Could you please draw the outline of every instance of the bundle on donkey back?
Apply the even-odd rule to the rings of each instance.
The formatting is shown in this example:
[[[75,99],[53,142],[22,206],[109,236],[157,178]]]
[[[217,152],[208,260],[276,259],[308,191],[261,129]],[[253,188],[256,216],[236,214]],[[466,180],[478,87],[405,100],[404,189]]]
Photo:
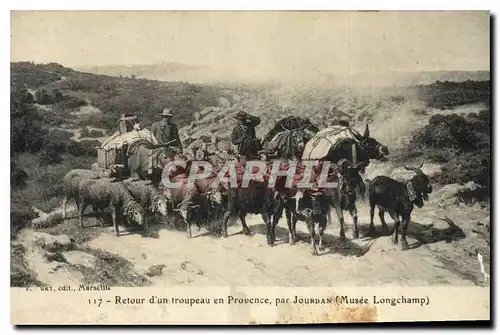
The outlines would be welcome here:
[[[375,207],[379,208],[379,217],[385,232],[388,232],[388,228],[384,218],[385,213],[387,210],[395,222],[395,225],[392,240],[394,244],[398,244],[398,240],[399,228],[402,220],[402,226],[401,237],[403,250],[408,249],[409,247],[406,237],[407,230],[411,214],[415,205],[420,208],[423,207],[424,201],[428,199],[428,196],[433,190],[428,178],[422,171],[423,161],[418,168],[414,168],[403,166],[408,170],[415,172],[416,174],[411,180],[406,183],[400,182],[386,176],[378,176],[371,180],[367,180],[370,206],[370,231],[374,232],[374,224],[373,220]]]
[[[354,235],[357,239],[359,235],[357,224],[356,194],[355,189],[359,187],[363,188],[363,182],[359,174],[359,169],[363,163],[353,164],[346,159],[341,159],[337,165],[331,164],[327,176],[327,181],[337,186],[330,188],[319,188],[318,185],[322,164],[313,171],[310,181],[314,185],[309,188],[301,188],[288,193],[288,198],[282,201],[286,212],[291,244],[296,243],[296,223],[298,220],[305,221],[310,234],[312,253],[317,255],[315,236],[315,226],[318,224],[320,238],[319,244],[320,250],[323,250],[323,233],[326,226],[331,206],[335,209],[341,225],[341,238],[345,239],[343,211],[348,210],[353,218],[355,227]],[[275,213],[272,230],[274,231],[283,209],[281,209]],[[278,188],[279,193],[285,192]],[[291,198],[290,194],[295,194]]]
[[[301,157],[306,144],[320,129],[309,121],[307,118],[304,119],[300,117],[291,116],[281,119],[266,135],[262,145],[265,151],[269,154],[274,154],[278,157],[285,159],[292,159]]]
[[[114,182],[110,179],[84,179],[80,182],[78,191],[80,200],[79,211],[79,222],[83,228],[83,212],[88,205],[92,205],[94,210],[103,215],[106,208],[110,208],[112,216],[114,230],[117,236],[119,236],[118,218],[125,218],[128,222],[132,221],[140,225],[144,225],[143,228],[147,230],[144,208],[136,201],[133,198],[121,181]],[[101,221],[101,226],[105,225],[102,216]]]
[[[363,162],[365,165],[360,167],[360,172],[364,173],[365,167],[367,167],[371,159],[376,159],[382,161],[387,161],[387,156],[389,152],[388,148],[370,136],[369,126],[367,124],[363,135],[349,127],[335,125],[324,129],[318,132],[311,140],[307,142],[302,157],[305,160],[312,160],[316,159],[330,161],[334,163],[338,163],[343,158],[347,159],[355,164]]]

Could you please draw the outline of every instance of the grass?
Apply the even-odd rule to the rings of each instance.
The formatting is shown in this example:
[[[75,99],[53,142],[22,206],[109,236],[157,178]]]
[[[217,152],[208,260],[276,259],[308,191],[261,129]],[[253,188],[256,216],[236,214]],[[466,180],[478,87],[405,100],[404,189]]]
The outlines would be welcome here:
[[[85,217],[85,228],[82,228],[79,224],[77,219],[75,218],[63,221],[63,222],[57,225],[38,229],[37,230],[42,232],[54,235],[59,235],[63,234],[66,235],[78,245],[82,244],[91,240],[95,238],[100,235],[104,231],[98,224],[97,219]]]
[[[10,260],[10,279],[11,287],[19,287],[42,286],[46,285],[40,281],[36,277],[38,276],[29,268],[25,259],[25,255],[26,249],[21,244],[17,244],[11,243]]]
[[[137,273],[133,268],[133,264],[120,256],[100,249],[94,249],[86,247],[81,247],[77,250],[93,255],[97,258],[96,264],[93,268],[89,268],[77,265],[73,267],[84,275],[84,284],[103,284],[111,286],[144,286],[152,283],[145,276]]]

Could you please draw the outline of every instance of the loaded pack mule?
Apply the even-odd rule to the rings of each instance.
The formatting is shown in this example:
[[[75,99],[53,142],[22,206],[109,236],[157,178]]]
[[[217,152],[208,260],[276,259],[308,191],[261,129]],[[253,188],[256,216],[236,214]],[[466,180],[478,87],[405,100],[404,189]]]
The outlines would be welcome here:
[[[412,171],[416,173],[414,177],[406,183],[398,181],[386,176],[378,176],[371,180],[367,180],[370,206],[370,231],[374,232],[374,224],[373,220],[375,207],[379,209],[379,216],[384,232],[388,233],[388,228],[384,218],[385,212],[388,212],[395,222],[392,240],[393,244],[398,244],[398,240],[399,228],[402,220],[401,238],[403,251],[409,248],[406,236],[407,230],[410,220],[411,214],[415,206],[422,208],[424,204],[424,200],[428,200],[428,196],[433,190],[428,178],[422,171],[423,162],[417,168],[404,166],[406,170]]]
[[[355,189],[363,182],[359,174],[359,169],[362,163],[359,163],[355,165],[346,159],[341,159],[338,164],[333,166],[335,170],[329,181],[338,183],[336,187],[325,189],[323,192],[312,189],[299,190],[294,197],[294,201],[295,208],[291,210],[292,221],[290,235],[291,243],[294,243],[296,238],[296,224],[297,220],[305,221],[309,231],[311,244],[312,254],[317,255],[315,231],[316,222],[318,224],[319,240],[319,247],[320,251],[324,250],[323,241],[323,234],[327,224],[329,213],[331,208],[335,209],[341,227],[340,236],[342,240],[346,240],[343,212],[348,210],[353,218],[354,224],[354,229],[353,234],[354,238],[359,238],[358,221],[356,205],[356,194]]]
[[[168,144],[159,144],[153,134],[147,129],[141,129],[137,117],[130,114],[123,114],[118,123],[118,130],[105,141],[101,146],[97,148],[97,162],[93,164],[91,169],[99,173],[104,177],[112,177],[118,180],[122,180],[130,177],[134,180],[152,180],[153,184],[157,183],[161,170],[170,156],[174,156],[177,151]]]
[[[313,124],[307,119],[303,119],[299,117],[290,116],[279,120],[276,124],[266,135],[262,143],[262,146],[267,155],[273,155],[282,159],[301,159],[306,143],[320,130],[317,126]]]
[[[376,159],[382,161],[387,161],[387,155],[389,155],[389,149],[370,135],[369,125],[366,125],[363,135],[351,128],[342,126],[332,126],[319,131],[311,140],[307,142],[302,159],[306,160],[313,159],[325,160],[337,163],[344,158],[355,164],[364,163],[361,167],[359,172],[364,173],[364,168],[369,165],[370,159]]]

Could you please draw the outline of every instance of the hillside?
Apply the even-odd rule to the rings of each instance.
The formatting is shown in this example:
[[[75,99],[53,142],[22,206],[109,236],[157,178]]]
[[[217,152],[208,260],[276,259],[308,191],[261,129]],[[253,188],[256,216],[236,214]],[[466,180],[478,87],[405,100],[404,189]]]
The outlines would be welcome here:
[[[217,104],[217,99],[221,97],[229,97],[238,92],[238,88],[232,88],[203,85],[195,85],[185,82],[161,82],[156,80],[138,79],[127,77],[115,77],[88,73],[73,70],[54,63],[50,64],[36,64],[24,62],[22,63],[11,63],[11,87],[18,90],[24,89],[26,84],[29,89],[35,91],[41,89],[51,91],[55,89],[59,90],[66,99],[53,105],[47,116],[51,125],[58,126],[64,125],[77,127],[88,126],[107,129],[114,132],[119,116],[124,113],[133,113],[137,115],[143,124],[148,126],[157,119],[157,115],[165,106],[173,109],[176,115],[176,122],[181,126],[189,123],[194,113],[206,107]],[[91,106],[100,111],[91,115],[81,115],[77,120],[72,116],[80,111],[71,107],[78,107],[85,110],[85,106]],[[71,101],[72,105],[66,105]]]

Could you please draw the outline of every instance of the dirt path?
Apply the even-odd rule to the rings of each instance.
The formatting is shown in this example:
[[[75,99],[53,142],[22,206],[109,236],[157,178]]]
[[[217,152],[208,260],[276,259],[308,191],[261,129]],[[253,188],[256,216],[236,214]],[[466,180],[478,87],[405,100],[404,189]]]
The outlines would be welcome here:
[[[402,251],[399,246],[393,246],[388,235],[375,238],[363,238],[353,241],[341,242],[338,237],[339,228],[335,223],[325,231],[326,250],[318,256],[311,255],[306,228],[303,223],[298,223],[297,229],[300,241],[294,246],[287,244],[288,234],[284,218],[277,229],[278,243],[273,248],[266,245],[264,225],[259,217],[253,215],[247,220],[253,236],[242,235],[239,223],[230,228],[228,238],[214,237],[203,230],[190,240],[184,232],[161,229],[156,238],[144,237],[138,234],[123,235],[117,238],[110,230],[89,242],[88,246],[118,254],[133,263],[137,271],[142,273],[152,266],[164,264],[163,275],[152,278],[153,284],[159,286],[180,284],[203,285],[322,286],[339,285],[355,286],[390,285],[415,286],[440,285],[484,285],[476,258],[466,255],[466,249],[480,242],[463,221],[484,215],[485,210],[444,211],[440,213],[433,209],[424,211],[416,211],[411,225],[409,242],[419,247],[408,251]],[[456,232],[447,234],[448,223],[435,218],[440,215],[451,215],[468,238],[448,243],[445,239]],[[366,232],[369,219],[367,206],[360,206],[360,217],[362,237]],[[452,259],[458,271],[440,258],[445,256]],[[412,237],[412,232],[428,244],[421,245]],[[351,225],[348,217],[348,236],[350,237]]]

